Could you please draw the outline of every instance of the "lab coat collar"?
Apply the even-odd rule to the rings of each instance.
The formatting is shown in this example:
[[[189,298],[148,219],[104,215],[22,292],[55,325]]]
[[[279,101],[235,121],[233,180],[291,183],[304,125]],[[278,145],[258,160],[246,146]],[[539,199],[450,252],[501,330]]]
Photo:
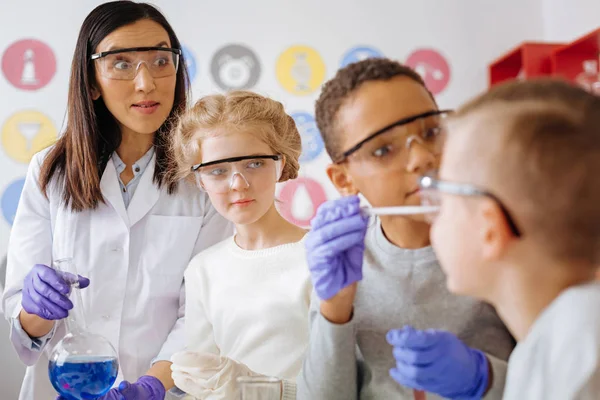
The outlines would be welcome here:
[[[160,196],[160,190],[153,182],[156,160],[156,153],[154,153],[148,165],[145,169],[141,177],[132,199],[127,210],[129,221],[129,226],[131,227],[146,215],[147,215],[157,202]]]
[[[108,162],[101,180],[101,190],[105,198],[113,207],[127,226],[129,228],[143,218],[154,206],[157,202],[160,196],[160,190],[153,182],[156,158],[156,154],[154,154],[143,174],[132,198],[128,208],[126,209],[120,189],[116,168],[113,162]]]
[[[127,227],[130,227],[129,218],[123,199],[120,189],[116,168],[113,162],[108,162],[102,175],[100,185],[101,191],[106,201],[108,201],[119,215]]]

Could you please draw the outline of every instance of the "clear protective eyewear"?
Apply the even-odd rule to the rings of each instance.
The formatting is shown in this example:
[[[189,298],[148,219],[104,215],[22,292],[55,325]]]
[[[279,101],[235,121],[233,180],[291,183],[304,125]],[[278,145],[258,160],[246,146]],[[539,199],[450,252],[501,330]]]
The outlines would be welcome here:
[[[161,47],[138,47],[114,50],[93,54],[91,56],[91,60],[96,60],[101,75],[107,78],[117,80],[133,80],[136,76],[142,64],[144,64],[153,78],[160,78],[172,76],[176,74],[178,69],[180,56],[182,52],[180,49]]]
[[[446,136],[445,119],[452,112],[448,110],[433,110],[400,120],[383,128],[372,134],[345,152],[333,162],[338,164],[348,161],[357,165],[356,172],[365,176],[377,175],[384,172],[405,170],[408,165],[411,148],[416,142],[435,155],[441,155]]]
[[[512,232],[515,237],[521,237],[522,233],[504,203],[495,195],[486,190],[481,189],[473,185],[469,184],[451,182],[437,179],[432,176],[423,176],[419,179],[420,195],[423,206],[440,208],[441,204],[441,198],[440,193],[444,193],[454,195],[472,197],[486,197],[491,199],[498,204]],[[427,216],[429,221],[434,222],[437,213],[429,213]]]
[[[194,173],[198,186],[211,193],[222,194],[226,193],[233,189],[237,190],[241,190],[249,188],[253,182],[266,181],[278,182],[281,177],[282,171],[282,163],[283,157],[280,155],[250,155],[224,159],[198,164],[191,167],[192,172]]]

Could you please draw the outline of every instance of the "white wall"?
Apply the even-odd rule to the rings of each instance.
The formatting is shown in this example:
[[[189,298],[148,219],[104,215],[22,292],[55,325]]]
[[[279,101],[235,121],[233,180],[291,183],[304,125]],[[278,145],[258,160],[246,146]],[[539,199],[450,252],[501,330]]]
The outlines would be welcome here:
[[[398,0],[312,0],[298,1],[264,0],[244,1],[156,0],[156,4],[165,12],[183,42],[195,56],[197,76],[193,83],[194,98],[219,89],[210,75],[211,60],[215,52],[225,44],[240,43],[251,48],[259,58],[262,71],[260,79],[254,89],[283,101],[289,112],[303,111],[313,114],[313,107],[318,91],[306,96],[296,96],[283,89],[276,76],[277,57],[289,46],[303,44],[313,47],[324,59],[326,79],[333,76],[347,50],[355,46],[366,45],[379,49],[384,55],[404,61],[417,48],[434,48],[447,59],[451,72],[449,84],[437,97],[443,107],[453,107],[486,88],[487,64],[500,54],[524,40],[568,40],[594,27],[600,14],[600,2],[596,0],[422,0],[418,1]],[[64,118],[70,63],[79,27],[87,13],[102,1],[94,0],[62,0],[51,2],[39,0],[0,0],[0,58],[14,42],[27,38],[37,38],[51,47],[57,60],[57,72],[48,85],[36,91],[26,91],[15,88],[0,71],[0,135],[11,115],[26,110],[36,110],[48,116],[59,130]],[[7,144],[14,146],[20,135],[13,132],[0,142],[0,206],[3,194],[11,182],[25,176],[27,164],[11,158]],[[13,354],[5,338],[0,340],[0,385],[3,399],[15,399],[21,367],[11,358]],[[328,198],[336,195],[322,172],[328,158],[322,152],[317,158],[303,163],[301,176],[313,178],[325,191]],[[289,199],[284,207],[289,208],[294,203],[295,219],[308,220],[314,208],[305,196],[307,191],[298,190],[295,202]],[[5,253],[10,229],[9,224],[0,213],[0,255]]]
[[[540,0],[513,0],[502,2],[487,0],[422,0],[418,2],[383,0],[364,1],[322,0],[294,1],[265,0],[228,2],[201,2],[189,0],[170,1],[160,0],[155,2],[166,14],[183,42],[195,55],[198,72],[193,85],[195,97],[218,90],[210,74],[211,57],[220,47],[232,43],[242,43],[253,49],[260,61],[263,73],[254,89],[283,101],[289,112],[303,111],[313,114],[313,104],[319,91],[307,96],[296,96],[283,89],[276,77],[276,63],[279,55],[289,46],[303,44],[313,47],[324,58],[326,79],[333,76],[345,52],[354,46],[365,45],[375,47],[389,57],[404,60],[417,48],[434,48],[446,58],[450,66],[450,82],[438,97],[443,106],[454,106],[486,87],[486,64],[497,55],[523,39],[541,39],[543,35],[543,21],[540,12]],[[13,114],[32,109],[44,113],[59,130],[64,118],[70,62],[80,24],[88,12],[101,1],[96,0],[60,1],[58,11],[54,1],[29,0],[14,2],[0,12],[0,55],[15,42],[25,38],[36,38],[51,46],[57,61],[57,72],[48,85],[36,91],[17,90],[0,72],[0,132]],[[21,135],[17,132],[7,135],[4,146],[0,146],[0,198],[12,182],[23,177],[26,171],[26,164],[9,156],[16,151],[5,144],[14,145]],[[316,159],[304,163],[301,174],[317,181],[329,198],[336,195],[324,176],[323,169],[328,157],[323,152]],[[299,190],[294,208],[296,220],[307,221],[315,208],[306,199],[307,191]],[[11,224],[0,216],[0,255],[5,251]],[[290,198],[284,195],[284,207],[291,207]]]
[[[549,41],[571,41],[599,27],[600,25],[600,0],[544,0],[543,6],[544,34],[545,39]]]

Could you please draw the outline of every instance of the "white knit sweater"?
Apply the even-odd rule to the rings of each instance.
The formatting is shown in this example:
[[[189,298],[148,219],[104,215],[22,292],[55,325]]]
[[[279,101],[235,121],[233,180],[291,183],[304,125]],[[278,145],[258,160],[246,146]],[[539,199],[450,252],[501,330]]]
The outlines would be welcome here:
[[[186,344],[188,350],[213,353],[230,358],[247,366],[254,372],[294,382],[301,368],[309,337],[308,326],[308,313],[312,288],[307,265],[303,241],[260,250],[242,250],[231,237],[198,254],[191,262],[185,274],[186,290]]]

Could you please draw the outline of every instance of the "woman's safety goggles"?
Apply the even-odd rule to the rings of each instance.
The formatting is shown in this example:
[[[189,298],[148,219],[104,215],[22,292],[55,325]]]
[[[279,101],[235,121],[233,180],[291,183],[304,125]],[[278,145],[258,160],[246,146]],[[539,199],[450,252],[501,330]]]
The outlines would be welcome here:
[[[91,59],[96,61],[101,75],[106,78],[118,80],[133,80],[136,76],[141,65],[144,64],[153,78],[161,78],[175,75],[178,69],[179,59],[182,52],[180,49],[161,47],[137,47],[135,48],[119,49],[93,54],[91,55]]]

